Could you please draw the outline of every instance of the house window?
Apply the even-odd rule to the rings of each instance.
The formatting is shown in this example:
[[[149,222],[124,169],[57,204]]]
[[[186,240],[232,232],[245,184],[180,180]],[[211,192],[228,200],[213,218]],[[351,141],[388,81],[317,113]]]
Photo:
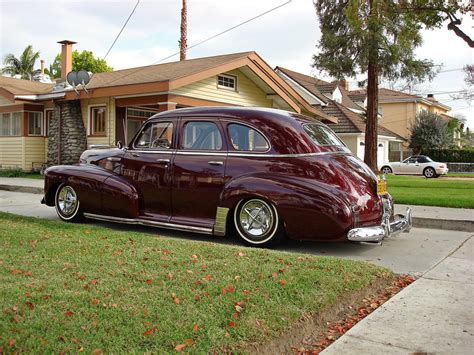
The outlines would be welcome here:
[[[107,110],[105,106],[100,106],[98,107],[90,107],[90,130],[89,134],[92,136],[106,136],[106,122]]]
[[[14,112],[12,113],[6,113],[0,114],[0,136],[21,136],[21,119],[22,115],[21,112]]]
[[[28,135],[31,136],[41,136],[43,133],[43,116],[42,112],[28,112]]]
[[[48,137],[50,133],[50,126],[52,119],[54,110],[46,110],[45,113],[45,118],[46,116],[45,123],[45,136],[47,136]]]
[[[237,78],[234,76],[221,74],[217,76],[217,87],[220,88],[235,91],[237,91]]]

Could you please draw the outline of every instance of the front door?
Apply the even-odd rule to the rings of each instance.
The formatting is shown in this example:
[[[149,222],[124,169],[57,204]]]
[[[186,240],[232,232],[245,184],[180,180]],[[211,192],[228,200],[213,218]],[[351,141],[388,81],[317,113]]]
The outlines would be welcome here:
[[[180,124],[180,134],[179,145],[173,163],[173,181],[172,196],[173,208],[171,222],[179,224],[187,224],[206,227],[212,226],[214,222],[219,198],[225,182],[224,177],[227,149],[219,119],[198,119],[182,118]]]
[[[173,149],[174,139],[173,134],[176,123],[175,120],[148,122],[142,129],[122,158],[122,176],[135,185],[140,195],[140,215],[144,218],[150,218],[160,221],[168,221],[171,214],[171,192]]]

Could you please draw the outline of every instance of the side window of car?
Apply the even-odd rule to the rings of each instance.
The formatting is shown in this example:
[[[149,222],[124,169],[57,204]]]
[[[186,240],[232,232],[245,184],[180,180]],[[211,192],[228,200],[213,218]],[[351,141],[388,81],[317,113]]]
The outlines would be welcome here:
[[[216,124],[212,122],[198,121],[193,122],[189,122],[185,124],[183,136],[182,145],[184,149],[199,150],[221,150],[222,146],[222,137],[220,132]]]
[[[417,160],[418,163],[427,163],[428,161],[429,160],[425,157],[419,157]]]
[[[409,164],[413,164],[417,162],[416,159],[417,158],[411,158],[407,160],[408,165]]]
[[[139,149],[170,149],[172,142],[173,128],[173,124],[170,122],[159,122],[157,123],[149,123],[142,131],[136,140],[134,146]]]
[[[228,130],[230,139],[232,146],[235,150],[244,151],[267,151],[269,148],[269,144],[263,135],[254,129],[245,125],[237,124],[228,124]]]

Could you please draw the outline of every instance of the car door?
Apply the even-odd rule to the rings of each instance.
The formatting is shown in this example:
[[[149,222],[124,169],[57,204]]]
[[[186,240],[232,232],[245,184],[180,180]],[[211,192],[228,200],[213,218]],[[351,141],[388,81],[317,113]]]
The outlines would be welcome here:
[[[398,171],[399,174],[413,174],[414,166],[415,162],[416,164],[416,159],[412,157],[410,157],[403,161],[400,165]]]
[[[174,129],[176,126],[176,119],[167,119],[163,121],[152,121],[145,124],[141,129],[139,133],[131,143],[131,147],[126,151],[122,159],[122,176],[134,184],[140,195],[140,213],[141,217],[161,221],[168,222],[171,215],[171,196],[172,166],[174,142]]]
[[[215,118],[180,118],[178,146],[173,164],[172,209],[172,223],[207,227],[211,227],[214,223],[219,197],[225,183],[224,177],[227,154],[227,148],[220,122]]]

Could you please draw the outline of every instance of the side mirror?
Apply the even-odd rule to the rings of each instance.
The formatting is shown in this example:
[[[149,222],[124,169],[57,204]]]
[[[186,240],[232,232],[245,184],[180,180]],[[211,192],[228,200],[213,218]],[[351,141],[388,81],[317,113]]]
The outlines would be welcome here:
[[[118,140],[120,141],[117,141],[116,145],[118,149],[123,149],[124,145],[122,142],[123,141]]]

